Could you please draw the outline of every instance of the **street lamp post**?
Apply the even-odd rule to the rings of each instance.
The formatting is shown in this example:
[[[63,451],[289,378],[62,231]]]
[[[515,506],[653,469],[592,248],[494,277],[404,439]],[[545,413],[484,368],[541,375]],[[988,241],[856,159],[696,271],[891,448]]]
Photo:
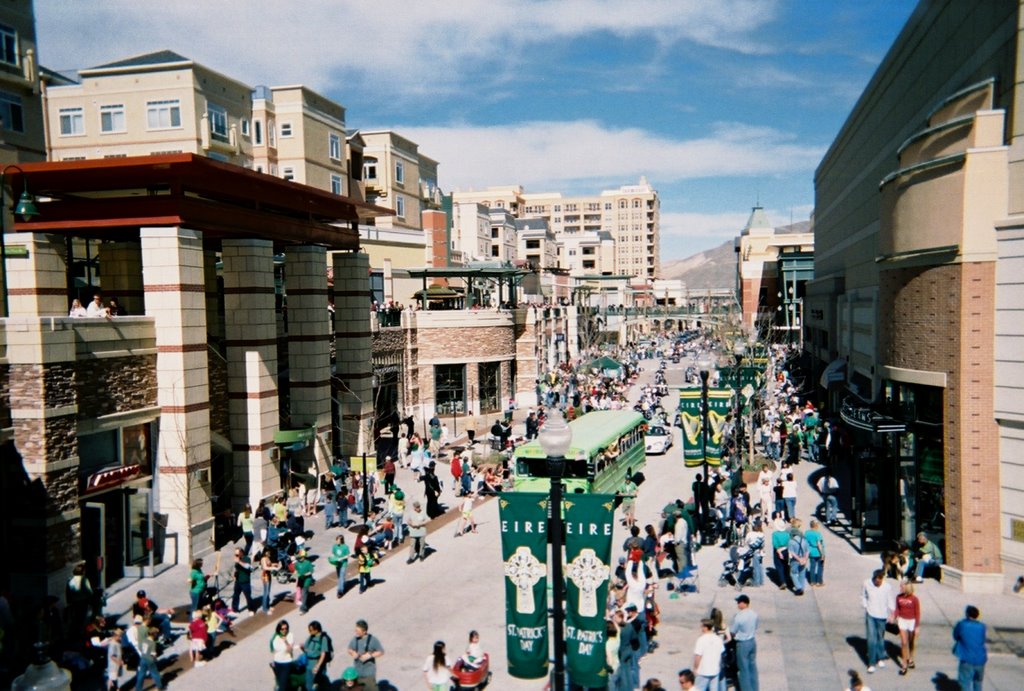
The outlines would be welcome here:
[[[22,193],[14,210],[14,214],[22,216],[25,220],[39,214],[32,197],[28,192],[27,177],[22,169],[18,165],[10,164],[0,169],[0,279],[3,283],[2,303],[3,309],[2,317],[9,317],[8,284],[6,266],[6,247],[5,240],[6,208],[5,185],[4,177],[9,169],[15,169],[22,175],[24,184]]]
[[[740,370],[746,347],[744,339],[738,338],[734,344],[733,353],[735,360],[734,383],[735,411],[734,417],[735,441],[737,459],[742,466],[742,452],[743,428],[741,416]]]
[[[709,380],[710,372],[713,362],[709,354],[705,350],[697,360],[701,382],[701,436],[703,467],[703,483],[700,487],[700,497],[696,497],[699,509],[702,515],[702,521],[707,522],[710,517],[705,514],[705,507],[709,506],[706,496],[710,486],[708,481],[709,477],[707,450],[709,419],[708,401],[709,395]],[[703,527],[701,532],[703,540],[704,532]]]
[[[565,691],[565,646],[564,629],[565,615],[564,608],[565,586],[563,578],[563,556],[562,479],[565,470],[566,456],[571,446],[572,432],[561,411],[553,409],[538,434],[539,442],[546,456],[546,471],[550,481],[549,503],[550,517],[550,540],[552,548],[552,580],[553,606],[552,610],[554,655],[552,691]]]

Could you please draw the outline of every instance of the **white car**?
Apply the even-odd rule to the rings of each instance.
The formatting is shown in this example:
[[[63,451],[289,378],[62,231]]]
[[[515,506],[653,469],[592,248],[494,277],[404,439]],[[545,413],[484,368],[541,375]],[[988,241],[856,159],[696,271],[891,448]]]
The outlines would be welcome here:
[[[663,426],[651,426],[647,431],[645,437],[645,450],[647,454],[664,454],[672,446],[673,442],[671,429]]]

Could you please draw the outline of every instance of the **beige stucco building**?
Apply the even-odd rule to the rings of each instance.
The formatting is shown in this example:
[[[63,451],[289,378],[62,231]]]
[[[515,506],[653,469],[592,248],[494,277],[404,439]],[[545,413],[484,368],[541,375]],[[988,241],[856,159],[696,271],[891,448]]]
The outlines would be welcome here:
[[[376,221],[382,227],[392,227],[422,230],[421,212],[429,208],[437,208],[440,203],[440,191],[438,187],[438,162],[421,153],[416,143],[391,130],[359,130],[365,144],[363,155],[363,177],[367,200],[374,204],[394,210],[394,216]]]
[[[851,453],[844,459],[855,499],[852,517],[866,548],[923,531],[943,548],[942,578],[967,591],[998,591],[1004,588],[1004,569],[1024,557],[1020,502],[1024,489],[1020,460],[1020,376],[1019,320],[1011,306],[1019,302],[1019,288],[1009,277],[1016,263],[1012,248],[1024,216],[1024,185],[1019,86],[1023,74],[1020,48],[1021,4],[1015,0],[980,3],[920,3],[871,80],[815,173],[815,279],[807,286],[805,344],[819,369],[836,364],[822,380],[833,411],[852,432]],[[1005,239],[1001,256],[996,237]]]

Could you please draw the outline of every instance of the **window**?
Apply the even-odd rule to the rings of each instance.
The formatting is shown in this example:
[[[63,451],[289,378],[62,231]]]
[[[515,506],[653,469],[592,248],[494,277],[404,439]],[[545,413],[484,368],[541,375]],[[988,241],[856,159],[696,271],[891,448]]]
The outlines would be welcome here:
[[[152,130],[166,130],[181,126],[181,104],[176,98],[172,100],[155,100],[147,101],[145,105],[145,128]]]
[[[280,134],[282,138],[288,137],[292,137],[292,124],[289,122],[285,122],[281,124]]]
[[[638,199],[634,199],[633,202],[633,208],[641,208],[641,201]]]
[[[395,194],[395,205],[396,217],[404,219],[405,217],[405,201],[403,196]]]
[[[439,414],[449,415],[454,414],[460,414],[465,412],[465,364],[450,364],[448,365],[435,365],[435,411]]]
[[[294,180],[294,169],[291,167],[285,167],[281,170],[283,171],[282,176],[284,180],[290,181]]]
[[[250,126],[248,118],[242,118],[240,122],[241,122],[241,132],[243,136],[250,136]]]
[[[554,205],[553,208],[553,212],[557,213],[561,212],[561,205]]]
[[[80,107],[74,108],[62,108],[59,110],[60,132],[60,136],[77,136],[85,134],[84,121],[84,109]]]
[[[255,169],[257,173],[263,173],[264,171],[264,169],[262,165],[257,165]]]
[[[19,64],[18,55],[18,45],[17,34],[14,28],[0,24],[0,62],[16,66]]]
[[[272,147],[276,147],[276,129],[274,121],[268,121],[268,145]]]
[[[226,110],[221,106],[211,103],[207,103],[207,111],[211,138],[224,142],[228,142],[228,126]]]
[[[480,413],[486,413],[499,412],[502,398],[500,394],[500,362],[489,362],[478,364],[478,373],[480,400]]]
[[[499,246],[492,246],[491,249],[491,256],[494,257],[498,257],[500,256],[499,251],[500,250]]]
[[[112,104],[100,106],[101,133],[117,133],[126,131],[125,108],[123,104]]]
[[[608,211],[612,210],[612,203],[610,202],[605,202],[604,206],[604,210]]]
[[[540,240],[536,239],[527,239],[526,242],[526,249],[540,249]]]
[[[373,158],[367,158],[364,163],[364,180],[376,180],[377,176],[377,159]]]
[[[270,166],[270,174],[274,176],[278,176],[278,167],[276,163],[271,163]]]
[[[619,203],[619,208],[622,209],[626,209],[627,207],[627,201],[625,200],[620,200]]]
[[[6,92],[0,90],[0,126],[6,130],[18,132],[24,132],[24,127],[22,101],[20,96]]]
[[[395,166],[395,178],[396,182],[400,184],[404,184],[404,161],[396,161]]]
[[[341,160],[341,144],[340,135],[333,133],[329,133],[329,157],[333,160]]]
[[[499,237],[499,229],[497,228],[492,228],[491,231],[491,238],[494,239],[498,239]]]
[[[254,143],[257,145],[263,145],[263,129],[261,120],[254,120],[253,124],[254,130]]]
[[[332,174],[330,179],[331,185],[331,193],[338,195],[343,195],[343,188],[342,179],[340,175]]]

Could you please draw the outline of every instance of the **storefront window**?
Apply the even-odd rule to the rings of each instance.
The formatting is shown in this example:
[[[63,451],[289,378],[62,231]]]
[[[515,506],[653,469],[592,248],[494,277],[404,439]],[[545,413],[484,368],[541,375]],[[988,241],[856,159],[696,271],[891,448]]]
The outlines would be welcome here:
[[[481,414],[500,411],[500,362],[480,363],[478,372],[480,391],[480,408]]]
[[[435,365],[435,408],[438,414],[465,414],[465,365],[459,364]]]

